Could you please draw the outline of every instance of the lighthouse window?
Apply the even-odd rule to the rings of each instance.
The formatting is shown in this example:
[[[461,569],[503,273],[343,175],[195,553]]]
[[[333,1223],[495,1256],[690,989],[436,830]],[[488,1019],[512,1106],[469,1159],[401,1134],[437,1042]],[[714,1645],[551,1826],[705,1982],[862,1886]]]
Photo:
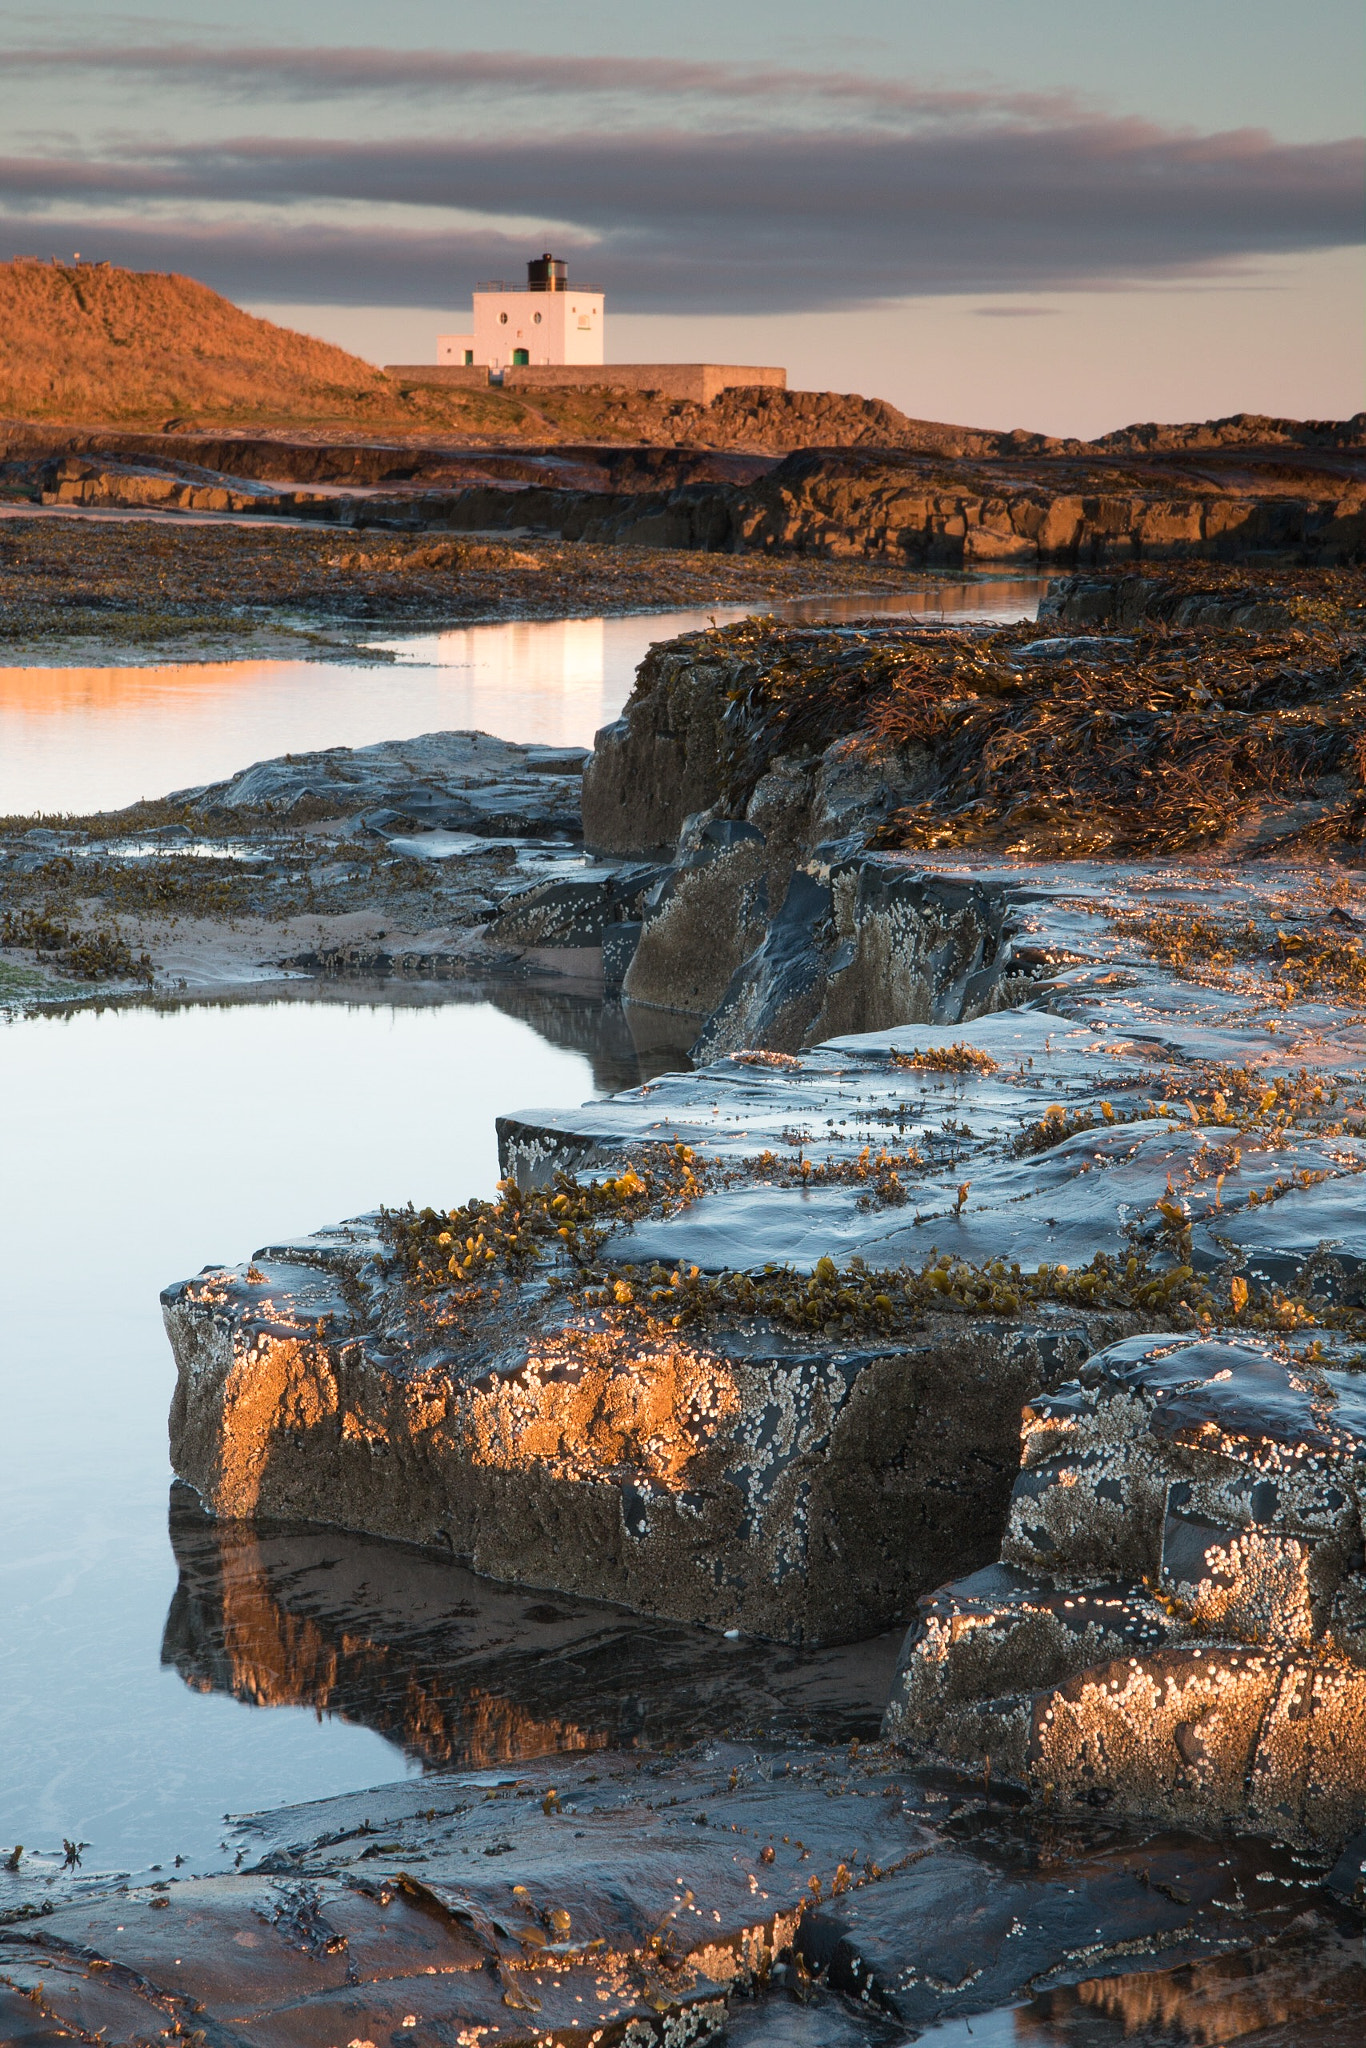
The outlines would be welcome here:
[[[500,323],[506,325],[508,322],[508,314],[504,312],[499,315]]]
[[[542,316],[538,311],[533,316],[534,324],[541,324]]]

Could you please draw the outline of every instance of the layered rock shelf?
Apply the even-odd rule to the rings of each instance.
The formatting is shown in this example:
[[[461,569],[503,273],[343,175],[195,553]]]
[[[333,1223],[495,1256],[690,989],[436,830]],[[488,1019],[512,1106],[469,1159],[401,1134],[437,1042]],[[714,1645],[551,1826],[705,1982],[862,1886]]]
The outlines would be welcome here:
[[[1242,417],[1182,427],[1134,427],[1088,443],[911,422],[878,403],[823,394],[732,392],[705,408],[616,394],[567,439],[550,419],[509,419],[507,446],[488,434],[380,441],[353,438],[341,445],[281,436],[13,429],[0,442],[0,485],[45,506],[117,508],[319,521],[347,528],[536,533],[575,542],[714,552],[785,554],[942,569],[1197,558],[1325,564],[1361,562],[1366,478],[1366,416],[1330,423]],[[519,403],[501,394],[479,401],[494,412]]]
[[[684,1020],[698,1066],[577,1111],[503,1115],[498,1200],[364,1217],[168,1289],[164,1307],[178,1366],[172,1458],[215,1516],[307,1518],[430,1546],[497,1578],[778,1642],[841,1643],[910,1619],[886,1739],[1056,1810],[1255,1829],[1335,1852],[1366,1820],[1366,1609],[1360,1481],[1366,1466],[1366,1041],[1360,749],[1361,640],[1353,581],[1210,581],[1073,580],[1053,592],[1050,631],[742,626],[654,650],[623,720],[602,734],[584,775],[584,825],[600,869],[526,889],[492,919],[489,941],[592,952],[630,1009]]]

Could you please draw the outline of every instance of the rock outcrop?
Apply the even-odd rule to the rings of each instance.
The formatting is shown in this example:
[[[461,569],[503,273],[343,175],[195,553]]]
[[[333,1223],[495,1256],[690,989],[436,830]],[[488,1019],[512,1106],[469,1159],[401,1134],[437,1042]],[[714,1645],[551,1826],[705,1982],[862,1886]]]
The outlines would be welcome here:
[[[1131,459],[1108,470],[1099,447],[1042,461],[959,466],[957,475],[922,458],[879,452],[799,452],[735,497],[730,521],[731,545],[838,556],[891,557],[930,567],[1025,566],[1056,559],[1098,564],[1170,557],[1253,558],[1270,555],[1293,561],[1360,561],[1363,544],[1363,481],[1354,461],[1297,471],[1271,460],[1260,477],[1254,460],[1224,474],[1184,474],[1174,458],[1145,467]]]
[[[1018,1393],[1060,1384],[1121,1328],[1158,1328],[1173,1303],[1192,1321],[1236,1300],[1315,1299],[1363,1151],[1328,1101],[1290,1083],[1299,1063],[1237,1022],[1247,997],[1184,983],[1127,939],[1131,913],[1109,873],[1000,878],[1001,913],[1037,955],[1075,965],[1035,987],[1035,1007],[966,1025],[904,1026],[797,1055],[749,1052],[578,1113],[504,1119],[500,1141],[519,1192],[446,1218],[374,1220],[260,1254],[247,1275],[210,1271],[166,1297],[182,1379],[172,1428],[175,1464],[219,1513],[309,1515],[445,1546],[483,1570],[763,1634],[826,1637],[882,1627],[957,1554],[986,1563],[1014,1468]],[[1312,1027],[1316,1069],[1339,1085],[1366,1057],[1350,1021],[1327,1033],[1310,1002],[1276,1009],[1296,1054]],[[1259,1267],[1238,1234],[1261,1218],[1268,1189],[1281,1227],[1275,1268]],[[1268,870],[1240,901],[1276,905],[1284,878]],[[1220,1090],[1251,1059],[1258,1077],[1254,1099]]]
[[[419,830],[579,838],[579,785],[587,750],[511,743],[481,732],[440,732],[355,749],[340,747],[260,761],[227,780],[171,793],[166,803],[210,822],[235,813],[359,816],[377,833]]]
[[[1366,1648],[1360,1475],[1366,1455],[1361,1345],[1326,1337],[1303,1343],[1180,1337],[1130,1340],[1094,1357],[1078,1381],[1029,1403],[1001,1563],[937,1591],[909,1640],[885,1725],[893,1737],[1001,1772],[1068,1805],[1116,1806],[1215,1827],[1235,1821],[1292,1839],[1342,1840],[1366,1822]],[[1360,1298],[1356,1258],[1347,1250],[1347,1294]]]
[[[732,628],[656,650],[585,775],[585,825],[620,850],[597,871],[506,903],[489,929],[611,957],[627,1008],[694,1017],[700,1068],[578,1110],[500,1119],[505,1181],[497,1201],[363,1218],[169,1288],[164,1307],[178,1366],[172,1460],[219,1517],[308,1517],[433,1546],[500,1578],[789,1642],[849,1640],[926,1608],[908,1643],[887,1733],[1070,1813],[1112,1809],[1335,1846],[1366,1821],[1366,1703],[1357,1413],[1365,1392],[1366,1256],[1355,1191],[1366,1164],[1359,747],[1360,630],[1349,615],[1355,584],[1302,577],[1281,590],[1294,626],[1152,625],[1141,613],[1120,632]],[[934,850],[942,840],[973,847],[970,867]]]
[[[846,1639],[884,1627],[958,1555],[989,1552],[1015,1459],[1016,1411],[1030,1387],[1060,1381],[1099,1343],[1148,1319],[1123,1290],[1014,1303],[965,1325],[961,1303],[929,1281],[915,1303],[868,1280],[856,1302],[830,1259],[860,1259],[870,1274],[929,1256],[963,1162],[956,1143],[920,1132],[934,1105],[973,1106],[972,1067],[934,1065],[944,1030],[833,1047],[797,1069],[743,1059],[699,1077],[673,1077],[575,1120],[514,1120],[502,1132],[508,1164],[528,1189],[507,1209],[419,1233],[395,1266],[393,1225],[374,1218],[296,1244],[263,1248],[245,1275],[212,1271],[167,1293],[166,1313],[181,1372],[172,1423],[173,1462],[217,1514],[309,1516],[443,1547],[485,1572],[791,1641]],[[619,1229],[595,1250],[600,1282],[581,1298],[575,1261],[599,1228],[554,1178],[558,1161],[615,1163],[606,1210]],[[737,1264],[782,1261],[804,1276],[771,1302],[730,1300],[702,1279]],[[453,1321],[415,1276],[430,1265],[444,1287],[452,1257],[473,1275],[468,1311]],[[1045,1031],[1004,1024],[985,1039],[1022,1065]],[[800,1117],[800,1168],[752,1167],[757,1148],[781,1145]],[[523,1239],[543,1250],[520,1284],[512,1280]],[[875,1168],[865,1155],[883,1131],[898,1147]],[[1032,1184],[1026,1168],[1001,1185],[1004,1204]],[[908,1163],[912,1130],[940,1158]],[[854,1128],[818,1129],[856,1100]],[[696,1166],[704,1133],[712,1169],[701,1179]],[[690,1198],[671,1216],[670,1187]],[[1166,1152],[1149,1172],[1164,1185]]]
[[[460,416],[460,435],[327,440],[254,431],[146,432],[16,425],[3,435],[0,478],[11,492],[50,504],[278,515],[359,530],[532,533],[598,545],[785,556],[904,569],[1027,571],[1052,562],[1094,567],[1169,559],[1336,564],[1362,561],[1366,482],[1366,416],[1335,423],[1241,418],[1186,427],[1128,429],[1089,443],[912,422],[879,402],[822,393],[726,393],[708,407],[667,403],[645,394],[538,393],[535,406],[511,393],[413,391],[390,392],[399,413],[426,405]]]

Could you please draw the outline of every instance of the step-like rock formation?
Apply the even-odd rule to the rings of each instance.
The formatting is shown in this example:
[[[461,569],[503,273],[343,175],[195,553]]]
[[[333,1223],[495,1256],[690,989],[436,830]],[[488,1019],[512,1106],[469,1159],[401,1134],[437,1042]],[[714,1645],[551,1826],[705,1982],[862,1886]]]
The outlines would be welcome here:
[[[1281,1299],[1318,1299],[1352,1249],[1325,1252],[1366,1154],[1331,1093],[1366,1068],[1366,1039],[1350,1019],[1331,1030],[1317,1004],[1276,1006],[1288,1039],[1248,1042],[1245,999],[1182,982],[1122,941],[1125,905],[1065,900],[1056,874],[1052,930],[1040,916],[1043,876],[1016,885],[1038,949],[1075,958],[1041,993],[1050,1004],[962,1025],[902,1026],[795,1056],[747,1052],[579,1112],[503,1119],[503,1156],[521,1191],[447,1216],[359,1223],[301,1244],[265,1249],[247,1274],[212,1271],[169,1292],[166,1309],[182,1375],[172,1424],[174,1462],[218,1513],[309,1515],[448,1547],[484,1571],[790,1639],[855,1634],[885,1625],[955,1557],[985,1564],[1002,1523],[1016,1458],[1017,1407],[1033,1386],[1059,1386],[1110,1336],[1217,1313],[1236,1320],[1238,1295],[1275,1321]],[[1236,1241],[1242,1225],[1276,1215],[1277,1277]],[[1312,1029],[1317,1084],[1295,1082]]]
[[[1212,1826],[1238,1821],[1284,1837],[1341,1840],[1366,1822],[1366,1577],[1362,1565],[1362,1477],[1366,1470],[1366,1381],[1359,1342],[1185,1338],[1135,1338],[1097,1355],[1076,1382],[1029,1402],[1001,1562],[932,1594],[909,1637],[885,1726],[891,1737],[1000,1774],[1065,1806],[1115,1807]]]
[[[931,1604],[909,1649],[890,1731],[1058,1803],[1256,1824],[1335,1843],[1366,1818],[1357,1682],[1360,1511],[1354,1439],[1366,1265],[1356,1189],[1366,1162],[1366,969],[1362,968],[1360,634],[1322,580],[1300,579],[1293,628],[1132,627],[1123,634],[739,628],[657,649],[584,778],[589,834],[637,853],[503,902],[492,934],[610,956],[629,1010],[695,1018],[702,1066],[579,1110],[500,1119],[505,1181],[497,1201],[360,1219],[168,1289],[164,1306],[178,1365],[172,1459],[216,1515],[310,1517],[435,1546],[499,1577],[791,1642],[851,1639]],[[933,852],[936,838],[974,847],[970,867]]]

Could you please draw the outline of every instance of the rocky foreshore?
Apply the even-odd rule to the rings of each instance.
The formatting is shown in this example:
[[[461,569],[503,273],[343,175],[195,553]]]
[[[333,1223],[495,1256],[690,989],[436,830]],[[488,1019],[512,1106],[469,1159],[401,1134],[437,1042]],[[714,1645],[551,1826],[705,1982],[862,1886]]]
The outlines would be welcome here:
[[[0,2024],[13,2042],[198,2040],[208,2043],[426,2042],[507,2048],[672,2048],[722,2038],[756,2048],[877,2048],[945,2027],[947,2039],[993,2038],[992,2013],[1016,2035],[1065,2048],[1188,2040],[1289,2048],[1330,2048],[1353,2039],[1366,1996],[1351,1870],[1262,1841],[1120,1825],[1098,1812],[1036,1816],[1006,1789],[911,1767],[890,1751],[796,1747],[771,1755],[719,1741],[682,1756],[600,1754],[425,1779],[237,1820],[226,1837],[224,1874],[130,1882],[39,1878],[0,1930]]]
[[[943,1755],[1136,1810],[1257,1818],[1320,1840],[1366,1820],[1352,1774],[1287,1789],[1243,1714],[1244,1766],[1215,1731],[1120,1770],[1085,1699],[1071,1716],[1067,1768],[1045,1736],[1065,1688],[1119,1656],[1291,1702],[1323,1680],[1336,1753],[1357,1754],[1355,1369],[1365,1332],[1356,1179],[1366,1162],[1358,700],[1363,672],[1351,583],[1281,588],[1295,625],[1132,625],[1124,634],[741,626],[655,650],[622,721],[602,734],[584,777],[584,829],[615,863],[531,888],[499,910],[485,940],[600,954],[629,1007],[692,1016],[699,1067],[577,1112],[500,1119],[506,1182],[498,1201],[364,1218],[169,1290],[165,1307],[181,1374],[171,1423],[174,1463],[218,1515],[311,1517],[440,1547],[491,1575],[791,1642],[866,1636],[932,1598],[888,1727]],[[1115,1431],[1155,1428],[1175,1387],[1174,1450],[1110,1451]],[[1058,589],[1052,612],[1100,608],[1095,584]],[[1051,1402],[1080,1419],[1058,1473]],[[1256,1477],[1314,1468],[1323,1500]],[[1214,1694],[1177,1721],[1205,1727]]]
[[[41,1989],[48,2017],[113,2018],[114,1984],[188,2026],[320,2041],[337,2018],[458,2041],[868,2043],[1008,2009],[1040,2041],[1345,2043],[1366,2009],[1358,1917],[1366,1899],[1366,1231],[1366,1006],[1362,600],[1356,576],[1195,570],[1066,580],[1032,628],[784,627],[757,621],[657,648],[584,769],[582,822],[591,862],[493,904],[479,945],[591,962],[632,1012],[691,1034],[695,1066],[574,1112],[521,1109],[498,1119],[505,1178],[497,1199],[360,1217],[171,1286],[162,1298],[177,1365],[172,1460],[224,1533],[329,1524],[401,1541],[530,1593],[556,1627],[587,1600],[749,1644],[824,1656],[895,1626],[907,1631],[876,1744],[726,1743],[703,1717],[687,1754],[617,1750],[621,1735],[508,1740],[506,1764],[246,1821],[232,1841],[251,1871],[89,1896],[0,1933],[0,1982]],[[322,1636],[286,1657],[294,1698],[360,1662]],[[179,1621],[170,1655],[197,1672],[218,1637]],[[258,787],[247,778],[194,799],[221,812]],[[378,782],[363,781],[372,828],[390,833]],[[233,1956],[241,1927],[261,1930],[262,1963]],[[250,1659],[213,1683],[254,1685]]]
[[[873,403],[825,394],[733,391],[706,408],[674,407],[666,420],[643,398],[613,410],[571,444],[484,446],[450,436],[420,444],[360,438],[339,446],[291,436],[149,434],[21,428],[0,440],[0,491],[41,506],[313,521],[350,530],[535,534],[573,543],[868,562],[943,570],[1201,558],[1319,564],[1360,563],[1366,540],[1366,415],[1330,423],[1247,417],[1176,427],[1134,427],[1087,442],[910,422]]]

